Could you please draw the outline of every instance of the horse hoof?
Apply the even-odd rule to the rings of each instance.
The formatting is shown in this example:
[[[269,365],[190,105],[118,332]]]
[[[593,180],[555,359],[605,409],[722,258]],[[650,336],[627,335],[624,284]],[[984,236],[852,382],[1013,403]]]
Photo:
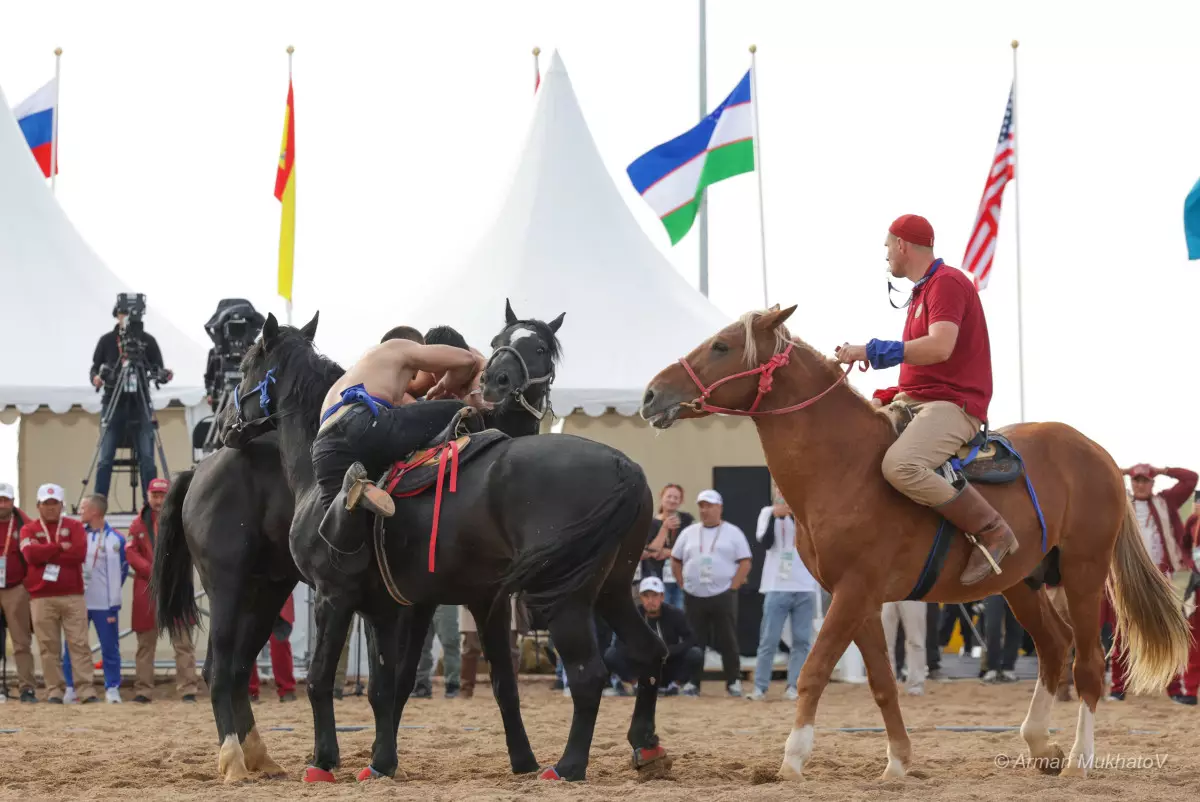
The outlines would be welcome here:
[[[1035,766],[1041,773],[1053,776],[1058,775],[1063,772],[1065,765],[1065,755],[1062,749],[1056,744],[1050,744],[1048,747],[1048,753],[1040,757],[1033,758],[1033,762]]]
[[[303,778],[303,782],[308,783],[332,783],[337,782],[332,772],[314,766],[310,766],[306,768]]]
[[[546,767],[538,776],[538,779],[543,780],[561,780],[563,779],[557,770],[554,766]]]
[[[632,764],[635,769],[640,770],[652,764],[660,761],[669,760],[666,750],[660,745],[657,746],[644,748],[635,748],[633,751]]]
[[[376,770],[371,766],[369,765],[357,775],[357,781],[360,783],[387,777]]]

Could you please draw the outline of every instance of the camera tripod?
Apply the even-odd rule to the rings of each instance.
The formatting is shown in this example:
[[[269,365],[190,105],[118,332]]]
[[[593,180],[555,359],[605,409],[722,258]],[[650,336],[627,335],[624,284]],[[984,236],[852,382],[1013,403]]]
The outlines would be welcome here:
[[[221,425],[229,407],[233,405],[234,390],[241,378],[240,373],[226,373],[226,378],[204,440],[200,448],[206,456],[221,447]]]
[[[136,403],[136,415],[125,420],[126,431],[146,426],[150,427],[165,474],[169,476],[169,469],[156,418],[150,399],[149,382],[144,365],[125,359],[114,383],[111,395],[101,414],[99,437],[87,476],[83,479],[80,494],[72,511],[77,512],[96,468],[105,437],[119,404],[125,403],[126,387],[135,387]],[[132,464],[130,474],[133,513],[138,513],[137,496],[141,465],[136,442],[131,447]]]

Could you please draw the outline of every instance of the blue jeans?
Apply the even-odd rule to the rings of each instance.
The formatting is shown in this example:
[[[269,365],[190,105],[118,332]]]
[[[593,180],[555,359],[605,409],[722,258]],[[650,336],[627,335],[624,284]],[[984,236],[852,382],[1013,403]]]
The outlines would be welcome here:
[[[148,483],[157,476],[154,452],[154,432],[151,422],[145,419],[141,408],[126,397],[117,400],[109,425],[101,439],[98,464],[93,490],[98,495],[108,496],[116,450],[128,426],[140,473],[143,497],[147,495]]]
[[[768,690],[772,671],[772,664],[782,634],[785,618],[790,616],[791,622],[792,640],[787,672],[788,687],[795,689],[802,666],[811,650],[813,622],[818,598],[816,592],[768,592],[764,596],[760,635],[755,672],[755,688],[764,693]]]
[[[88,610],[88,619],[96,630],[100,642],[106,688],[115,688],[121,685],[121,659],[119,650],[118,607],[108,611],[100,610]],[[69,653],[64,647],[63,658],[63,669],[67,687],[73,688],[73,678]],[[109,617],[115,620],[111,623],[107,622]]]
[[[678,609],[682,610],[684,606],[684,593],[680,585],[673,583],[664,583],[664,602]]]

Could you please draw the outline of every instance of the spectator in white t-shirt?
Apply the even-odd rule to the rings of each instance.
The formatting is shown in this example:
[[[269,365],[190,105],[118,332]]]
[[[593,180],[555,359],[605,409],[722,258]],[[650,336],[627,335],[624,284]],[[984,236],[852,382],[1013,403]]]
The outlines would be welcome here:
[[[744,584],[751,568],[751,552],[747,539],[740,528],[722,520],[723,500],[719,493],[710,489],[699,493],[698,500],[700,521],[684,529],[680,534],[672,551],[672,568],[679,585],[683,587],[685,596],[685,613],[702,653],[712,639],[722,658],[724,678],[729,696],[741,696],[740,667],[736,630],[738,589]],[[698,695],[703,668],[702,664],[682,691],[686,696]]]
[[[797,684],[802,666],[808,655],[812,644],[812,627],[818,602],[817,584],[801,559],[796,547],[796,529],[793,514],[777,488],[773,486],[774,504],[761,509],[756,530],[756,539],[766,547],[759,591],[764,597],[755,675],[755,689],[747,698],[756,701],[764,699],[770,684],[772,666],[786,619],[790,618],[792,636],[787,672],[786,698],[793,701],[798,697]]]

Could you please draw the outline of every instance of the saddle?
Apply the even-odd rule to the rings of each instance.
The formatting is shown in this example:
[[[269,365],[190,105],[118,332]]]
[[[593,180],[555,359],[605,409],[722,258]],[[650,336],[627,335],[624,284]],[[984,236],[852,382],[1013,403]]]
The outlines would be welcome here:
[[[994,485],[1011,483],[1023,475],[1024,467],[1006,436],[988,430],[986,424],[972,440],[959,449],[956,455],[945,462],[938,470],[952,485],[962,481]],[[900,405],[901,414],[899,418],[892,418],[896,433],[901,435],[913,417],[912,409]]]
[[[392,465],[378,484],[396,498],[413,497],[432,487],[448,469],[451,473],[451,492],[455,491],[457,470],[496,443],[509,439],[507,434],[494,429],[484,429],[480,415],[469,406],[458,412],[445,429],[423,446]]]

